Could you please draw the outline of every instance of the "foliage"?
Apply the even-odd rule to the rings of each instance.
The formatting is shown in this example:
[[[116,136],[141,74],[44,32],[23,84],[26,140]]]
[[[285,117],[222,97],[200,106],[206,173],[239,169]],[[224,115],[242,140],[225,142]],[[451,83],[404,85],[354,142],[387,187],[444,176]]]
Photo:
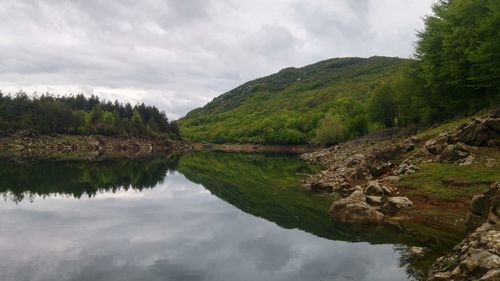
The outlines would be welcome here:
[[[482,107],[499,103],[500,78],[500,10],[500,2],[496,0],[479,0],[475,1],[463,0],[438,1],[433,7],[433,15],[425,17],[425,30],[419,33],[416,51],[417,57],[420,61],[421,76],[422,80],[429,91],[428,99],[439,115],[448,117],[465,112],[472,112]]]
[[[341,116],[337,114],[327,114],[324,118],[319,121],[318,126],[316,130],[316,135],[314,139],[313,138],[313,143],[320,144],[326,144],[331,145],[339,143],[344,140],[345,136],[345,128],[341,119]]]
[[[154,106],[147,106],[143,104],[132,106],[128,103],[124,105],[118,102],[100,101],[98,97],[92,96],[88,98],[81,94],[74,96],[57,97],[48,94],[30,97],[25,93],[21,92],[13,96],[0,93],[0,133],[13,133],[21,131],[29,131],[42,134],[62,133],[67,134],[99,134],[117,136],[159,136],[164,135],[173,138],[180,139],[180,133],[175,122],[169,121],[165,113]]]
[[[328,144],[362,135],[371,131],[389,127],[424,126],[466,115],[483,108],[500,105],[500,2],[496,0],[479,0],[475,1],[459,0],[442,0],[433,5],[433,14],[425,18],[425,29],[417,34],[416,60],[403,60],[395,58],[374,57],[366,59],[356,58],[343,58],[328,60],[301,68],[287,68],[275,74],[246,83],[216,98],[204,107],[194,110],[180,120],[181,130],[186,137],[197,142],[231,142],[299,144],[305,143]],[[336,116],[336,122],[332,122],[332,116]]]
[[[371,121],[382,124],[386,127],[394,127],[394,122],[396,110],[396,105],[392,90],[390,86],[385,84],[376,89],[373,93],[371,98],[368,104],[368,114]]]
[[[0,195],[5,199],[20,202],[26,199],[32,199],[37,196],[48,196],[56,194],[67,195],[77,198],[84,196],[94,197],[97,193],[106,191],[115,192],[121,189],[127,190],[131,188],[138,191],[148,188],[152,188],[165,179],[167,173],[175,170],[179,160],[179,156],[173,156],[168,158],[107,160],[95,162],[67,161],[27,161],[19,162],[7,160],[0,161]]]
[[[395,76],[407,60],[395,58],[373,57],[368,59],[356,58],[341,58],[324,61],[301,68],[289,68],[272,75],[249,82],[218,97],[204,107],[193,110],[178,122],[183,136],[195,142],[234,143],[273,143],[292,144],[314,143],[325,144],[317,139],[319,121],[329,114],[341,115],[344,130],[342,139],[355,137],[368,133],[368,125],[365,112],[365,102],[377,86],[384,80]],[[326,134],[329,127],[324,126],[319,133]]]

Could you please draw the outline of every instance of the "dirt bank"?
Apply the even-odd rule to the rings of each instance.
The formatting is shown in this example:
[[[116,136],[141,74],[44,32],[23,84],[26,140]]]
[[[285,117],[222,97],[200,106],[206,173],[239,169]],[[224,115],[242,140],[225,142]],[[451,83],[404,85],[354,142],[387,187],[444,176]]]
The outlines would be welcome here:
[[[308,145],[273,145],[251,144],[193,144],[194,150],[208,150],[230,152],[260,153],[276,153],[297,154],[301,154],[316,151],[322,148]]]
[[[153,155],[168,154],[189,150],[193,147],[183,142],[157,138],[131,138],[109,137],[94,135],[87,136],[71,135],[52,135],[20,134],[16,134],[0,138],[0,157],[11,158],[43,159],[66,160],[93,160],[103,158],[142,157]]]

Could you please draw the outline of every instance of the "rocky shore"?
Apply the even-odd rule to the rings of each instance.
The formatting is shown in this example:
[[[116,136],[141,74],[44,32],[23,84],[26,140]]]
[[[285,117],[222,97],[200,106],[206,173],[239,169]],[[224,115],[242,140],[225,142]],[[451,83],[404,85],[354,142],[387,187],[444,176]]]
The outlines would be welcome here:
[[[103,158],[138,157],[143,157],[152,155],[167,154],[189,150],[193,147],[184,142],[157,138],[131,138],[109,137],[94,135],[87,136],[73,135],[41,135],[25,133],[12,135],[0,138],[0,156],[7,158],[48,159],[63,160],[93,160]]]
[[[419,220],[421,214],[432,209],[434,219],[439,225],[439,220],[444,222],[450,220],[439,215],[439,208],[447,208],[449,213],[455,213],[457,222],[464,220],[459,218],[465,211],[466,202],[470,201],[469,192],[464,186],[483,186],[492,183],[493,187],[485,193],[475,197],[467,214],[464,227],[471,234],[455,248],[449,256],[441,258],[431,267],[428,280],[500,280],[500,235],[498,231],[500,207],[498,192],[498,184],[493,182],[499,179],[500,139],[500,107],[456,126],[432,129],[428,132],[410,136],[372,141],[352,141],[321,150],[301,155],[304,159],[323,166],[325,170],[305,180],[303,185],[306,189],[335,198],[329,212],[333,221],[341,223],[356,224],[371,224],[392,223],[397,220]],[[440,165],[441,171],[433,171],[427,167],[427,173],[435,173],[439,183],[432,183],[434,191],[420,182],[413,181],[422,180],[421,169],[430,165]],[[473,167],[489,177],[488,179],[468,174],[468,170],[458,175],[458,170],[463,171],[462,167]]]
[[[429,273],[429,281],[441,281],[445,280],[466,281],[472,280],[491,281],[500,280],[500,181],[493,184],[490,190],[474,197],[467,213],[467,218],[465,222],[468,230],[472,232],[447,255],[438,259],[431,267]],[[479,228],[474,228],[479,224]]]

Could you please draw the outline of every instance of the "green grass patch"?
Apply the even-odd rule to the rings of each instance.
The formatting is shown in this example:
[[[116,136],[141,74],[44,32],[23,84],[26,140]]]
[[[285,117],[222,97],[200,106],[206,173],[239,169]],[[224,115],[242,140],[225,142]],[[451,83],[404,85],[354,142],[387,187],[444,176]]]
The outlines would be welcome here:
[[[467,166],[460,166],[455,164],[439,163],[423,163],[420,168],[420,171],[412,175],[404,177],[401,183],[404,186],[412,188],[411,193],[431,196],[438,199],[454,201],[463,198],[470,197],[486,190],[492,182],[500,179],[500,169],[497,167],[489,168],[484,164],[485,156],[481,156],[474,164]],[[496,162],[500,161],[499,153],[497,152],[489,157],[496,158]]]
[[[463,117],[461,118],[460,118],[448,121],[434,127],[425,130],[417,134],[416,137],[427,139],[425,138],[432,138],[437,136],[441,133],[447,130],[457,127],[462,124],[466,123],[470,121],[471,117]]]

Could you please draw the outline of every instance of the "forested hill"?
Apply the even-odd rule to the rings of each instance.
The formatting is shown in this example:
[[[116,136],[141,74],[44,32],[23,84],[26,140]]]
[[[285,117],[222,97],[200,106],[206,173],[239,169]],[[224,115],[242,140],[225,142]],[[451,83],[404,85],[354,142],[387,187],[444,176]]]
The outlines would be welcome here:
[[[481,109],[499,106],[500,99],[500,0],[486,0],[478,1],[462,0],[446,1],[435,2],[432,8],[433,13],[424,18],[425,29],[418,32],[415,53],[416,60],[404,60],[395,58],[373,57],[367,59],[357,58],[343,58],[324,61],[298,69],[288,68],[270,76],[252,81],[216,98],[204,107],[193,111],[180,121],[181,131],[191,141],[221,143],[226,142],[299,144],[304,143],[333,144],[384,128],[412,126],[427,126],[437,122],[476,112]]]
[[[193,110],[178,122],[183,136],[195,142],[210,142],[217,143],[232,142],[255,143],[284,143],[295,144],[322,141],[316,138],[316,130],[320,122],[330,112],[334,111],[341,116],[348,129],[350,135],[355,136],[365,134],[368,130],[363,108],[365,103],[371,92],[385,80],[398,75],[407,60],[384,57],[373,57],[369,58],[337,58],[323,61],[300,68],[286,68],[275,74],[248,82],[216,98],[204,107]]]

